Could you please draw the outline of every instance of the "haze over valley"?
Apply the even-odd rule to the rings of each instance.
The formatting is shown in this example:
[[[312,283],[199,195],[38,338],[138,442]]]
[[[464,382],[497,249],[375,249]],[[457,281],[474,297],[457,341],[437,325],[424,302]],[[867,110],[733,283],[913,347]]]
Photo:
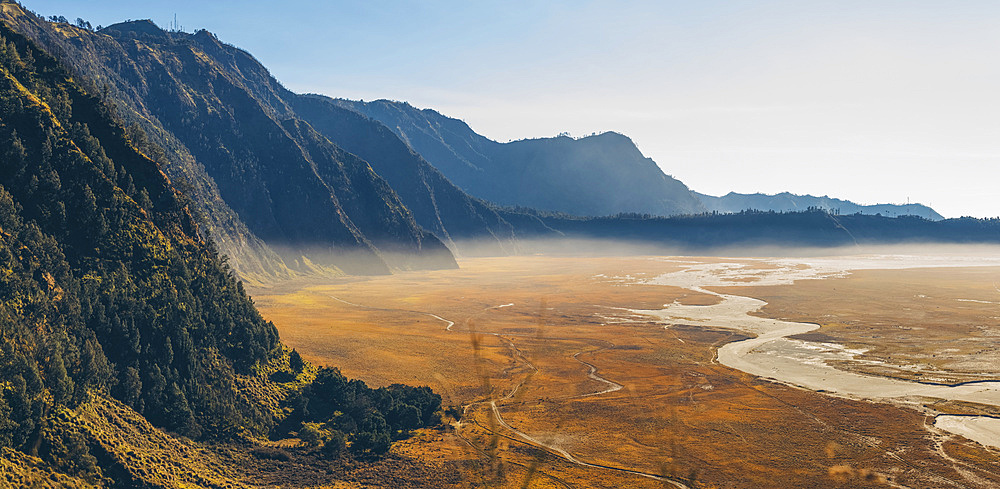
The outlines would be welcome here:
[[[3,487],[389,487],[995,487],[1000,484],[1000,322],[1000,227],[987,170],[970,172],[967,162],[993,159],[978,129],[955,133],[982,120],[972,114],[929,136],[904,173],[862,137],[839,166],[813,147],[817,130],[843,140],[840,125],[864,116],[829,105],[852,93],[859,105],[884,92],[884,78],[870,69],[941,7],[908,6],[874,38],[870,23],[893,9],[849,3],[826,18],[829,7],[808,5],[780,11],[777,25],[763,14],[791,4],[722,2],[717,12],[678,3],[631,3],[612,13],[596,5],[451,6],[386,5],[378,9],[334,3],[274,11],[264,46],[253,9],[181,3],[166,21],[162,5],[84,4],[0,0],[0,481]],[[756,84],[784,72],[830,97],[777,84],[765,91],[769,102],[813,103],[827,121],[803,116],[799,133],[754,107],[756,125],[732,107],[698,112],[698,123],[662,125],[682,96],[747,107],[763,101]],[[994,8],[969,4],[944,13],[927,37],[942,40],[923,62],[884,64],[901,77],[941,68],[945,54],[985,36],[973,13],[995,20]],[[898,145],[941,113],[931,108],[950,99],[956,115],[966,106],[947,75],[928,85],[923,123],[903,109],[892,129],[868,135]],[[705,66],[732,66],[733,34],[744,37],[765,75],[707,72]],[[517,131],[538,131],[516,140],[474,130],[465,118],[497,121],[519,111]],[[662,86],[594,73],[642,58]],[[833,52],[844,73],[820,80],[809,57]],[[466,57],[469,52],[536,80],[533,90]],[[765,161],[759,148],[780,140],[803,160],[792,170],[784,156]],[[685,60],[669,44],[683,31],[692,43],[718,35],[718,50],[692,44]],[[459,29],[449,52],[466,71],[440,65],[440,38]],[[426,84],[431,67],[448,76],[436,97]],[[547,38],[531,53],[521,44],[547,29],[566,38]],[[585,137],[539,129],[556,117]],[[842,56],[860,46],[887,50],[860,61]],[[705,159],[748,144],[741,162]],[[935,150],[955,155],[951,168],[926,163]],[[577,36],[590,28],[607,39],[600,49]],[[854,90],[847,74],[860,69],[871,90]],[[362,93],[356,87],[375,73],[394,74]],[[592,112],[625,129],[597,131]],[[619,83],[610,98],[592,92],[601,81]],[[635,118],[633,95],[657,116]],[[492,44],[503,26],[511,27],[507,49]],[[462,31],[467,17],[481,18],[482,33]],[[413,37],[420,20],[445,30]],[[663,72],[660,55],[691,71]],[[969,199],[945,187],[966,179]],[[799,55],[778,40],[802,37]],[[704,77],[704,95],[693,94],[691,77]],[[565,60],[549,65],[546,49],[562,51]],[[964,74],[972,55],[946,66]],[[211,21],[191,30],[176,18]]]

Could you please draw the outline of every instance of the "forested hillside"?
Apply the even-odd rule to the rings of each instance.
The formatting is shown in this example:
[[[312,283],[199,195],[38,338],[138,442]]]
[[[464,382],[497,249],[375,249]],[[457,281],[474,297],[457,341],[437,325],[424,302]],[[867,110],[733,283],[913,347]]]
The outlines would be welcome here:
[[[262,437],[312,436],[326,458],[375,456],[387,450],[391,440],[406,436],[411,429],[435,423],[441,398],[428,389],[399,386],[377,389],[343,378],[336,369],[313,369],[281,345],[275,327],[263,319],[209,239],[203,238],[185,200],[154,161],[136,148],[130,133],[101,98],[76,83],[68,70],[31,41],[0,22],[0,486],[42,485],[130,487],[241,486],[239,471],[206,462],[216,456],[205,446],[167,435],[160,429],[192,439],[250,443]]]
[[[588,218],[554,214],[538,214],[542,221],[568,238],[598,239],[656,248],[661,252],[688,254],[726,252],[753,252],[755,247],[772,250],[781,248],[905,244],[1000,244],[1000,219],[959,218],[935,221],[915,216],[890,217],[864,214],[837,215],[821,209],[813,208],[798,212],[746,211],[735,213],[707,213],[698,215],[665,217],[633,214]]]
[[[262,319],[209,242],[201,239],[183,201],[154,163],[133,148],[124,131],[98,99],[81,91],[56,61],[1,25],[3,77],[0,82],[2,164],[0,168],[0,219],[4,286],[0,303],[3,331],[7,410],[15,424],[4,440],[16,447],[37,444],[37,424],[57,405],[74,405],[85,399],[88,390],[105,390],[158,425],[190,436],[231,431],[243,426],[267,426],[271,420],[249,400],[240,398],[234,379],[280,354],[276,329]]]
[[[720,197],[698,194],[699,199],[703,202],[708,210],[726,213],[736,213],[747,210],[787,212],[802,211],[812,208],[822,209],[839,214],[852,214],[859,213],[871,215],[879,214],[887,217],[908,216],[915,216],[933,220],[940,220],[944,218],[930,207],[920,204],[882,204],[860,205],[850,201],[823,196],[798,195],[787,192],[770,195],[760,193],[752,194],[743,194],[731,192]]]

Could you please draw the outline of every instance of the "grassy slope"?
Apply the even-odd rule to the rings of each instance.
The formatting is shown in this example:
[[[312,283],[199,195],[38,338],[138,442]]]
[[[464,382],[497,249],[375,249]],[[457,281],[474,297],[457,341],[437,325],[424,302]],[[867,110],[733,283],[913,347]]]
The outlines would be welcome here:
[[[421,463],[393,458],[373,464],[322,458],[310,450],[294,448],[276,452],[291,463],[276,466],[253,453],[277,422],[294,412],[284,401],[312,381],[316,371],[307,365],[295,374],[272,326],[261,319],[241,287],[199,232],[183,201],[156,164],[134,148],[126,134],[96,99],[76,84],[63,67],[22,36],[0,25],[0,186],[0,360],[0,445],[18,447],[0,452],[0,487],[260,487],[300,480],[294,486],[319,486],[339,477],[360,478],[375,486],[397,487],[401,472],[423,473],[429,488],[448,478],[426,471]],[[201,428],[175,423],[171,415],[186,412]],[[209,440],[213,443],[193,441],[167,431],[165,427]],[[127,388],[128,369],[138,370],[133,392]],[[169,393],[158,391],[156,381],[165,377]],[[348,468],[330,474],[332,464]]]

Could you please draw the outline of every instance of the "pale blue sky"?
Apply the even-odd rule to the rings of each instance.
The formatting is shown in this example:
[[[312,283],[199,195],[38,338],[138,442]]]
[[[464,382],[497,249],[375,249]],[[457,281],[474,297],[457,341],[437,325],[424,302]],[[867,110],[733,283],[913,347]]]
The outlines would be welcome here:
[[[265,2],[28,0],[24,5],[41,14],[84,18],[95,25],[148,17],[164,27],[175,15],[188,32],[202,27],[259,58],[290,89],[350,98],[403,100],[465,120],[477,131],[498,141],[549,136],[565,131],[577,136],[609,130],[625,133],[666,171],[703,193],[790,191],[847,198],[863,203],[911,201],[929,203],[945,216],[1000,217],[1000,1],[809,1],[491,2],[430,1],[422,2]]]

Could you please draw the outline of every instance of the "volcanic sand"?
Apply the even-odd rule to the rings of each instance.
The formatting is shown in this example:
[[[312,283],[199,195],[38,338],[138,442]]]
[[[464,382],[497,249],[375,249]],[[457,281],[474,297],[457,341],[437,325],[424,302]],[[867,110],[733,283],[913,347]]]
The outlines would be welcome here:
[[[322,283],[287,283],[251,291],[261,312],[277,325],[284,341],[314,363],[338,366],[345,374],[378,386],[396,382],[429,385],[444,396],[446,405],[462,406],[464,418],[438,434],[428,433],[395,445],[392,450],[454,465],[469,486],[530,487],[663,487],[663,482],[616,468],[658,475],[689,485],[731,487],[853,487],[883,483],[945,487],[1000,485],[997,454],[976,444],[935,430],[927,414],[890,405],[834,397],[760,379],[714,362],[718,346],[748,337],[736,331],[680,321],[668,328],[631,310],[656,310],[665,304],[712,305],[720,298],[677,287],[641,283],[684,268],[684,263],[648,257],[612,258],[532,256],[461,260],[459,270],[402,273],[383,277],[348,278]],[[748,259],[744,271],[772,266]],[[573,464],[563,453],[576,460],[609,468]],[[698,259],[706,264],[728,260]]]

